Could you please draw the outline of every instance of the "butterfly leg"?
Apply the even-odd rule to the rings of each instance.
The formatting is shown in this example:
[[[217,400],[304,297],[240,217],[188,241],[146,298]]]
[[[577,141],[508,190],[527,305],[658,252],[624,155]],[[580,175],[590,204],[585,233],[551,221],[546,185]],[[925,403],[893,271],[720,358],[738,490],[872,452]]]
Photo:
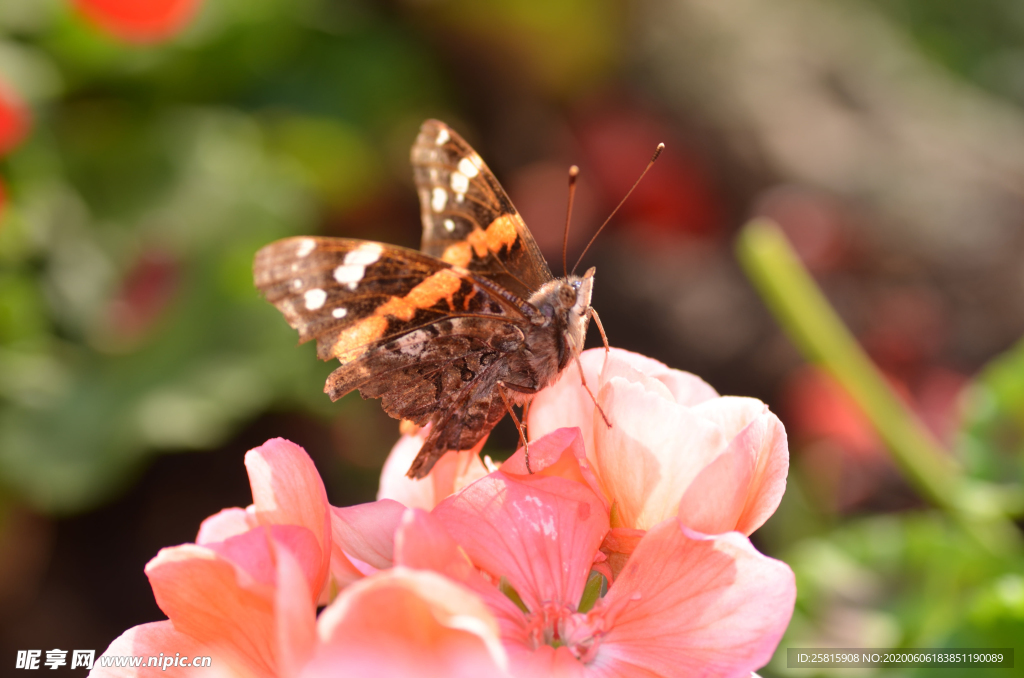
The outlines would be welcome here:
[[[608,428],[612,428],[612,424],[596,399],[586,382],[581,362],[578,355],[574,356],[579,371],[582,385],[592,400],[598,412],[601,416]]]
[[[524,427],[517,417],[509,400],[505,394],[506,386],[502,383],[498,383],[498,392],[503,401],[517,428],[524,451],[525,462],[528,473],[534,473],[530,467],[528,443],[525,436]]]
[[[610,354],[610,346],[604,329],[599,316],[593,307],[588,307],[589,314],[594,320],[602,339],[605,351],[604,360],[602,366],[602,372],[606,366],[608,358]]]

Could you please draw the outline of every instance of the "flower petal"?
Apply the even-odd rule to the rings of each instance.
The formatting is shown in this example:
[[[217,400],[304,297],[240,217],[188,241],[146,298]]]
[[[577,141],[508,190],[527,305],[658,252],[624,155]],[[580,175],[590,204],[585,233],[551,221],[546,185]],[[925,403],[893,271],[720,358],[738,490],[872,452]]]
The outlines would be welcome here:
[[[505,644],[509,656],[510,672],[517,678],[584,678],[589,675],[587,667],[576,658],[566,646],[556,648],[546,645],[542,645],[534,649],[522,644]]]
[[[187,544],[163,549],[147,564],[146,569],[157,603],[179,631],[210,647],[210,654],[221,654],[230,665],[240,667],[245,673],[255,676],[274,676],[276,666],[274,654],[275,638],[273,588],[254,579],[242,569],[207,547]],[[259,530],[250,533],[256,538],[266,540]]]
[[[678,514],[680,521],[692,529],[707,534],[719,534],[735,530],[747,498],[754,471],[756,460],[745,447],[730,445],[726,451],[702,470],[686,491],[680,503]]]
[[[770,411],[765,418],[758,423],[759,443],[757,447],[757,461],[747,498],[742,514],[737,521],[736,530],[749,535],[764,523],[777,509],[785,492],[789,466],[788,438],[783,423]]]
[[[580,360],[587,383],[595,394],[614,376],[632,375],[630,381],[656,380],[667,389],[667,394],[679,404],[692,405],[717,397],[716,391],[699,377],[689,373],[672,369],[660,362],[642,355],[613,347],[605,358],[605,349],[591,349],[581,353]],[[564,370],[556,382],[536,395],[531,404],[527,426],[530,439],[538,438],[558,428],[578,426],[583,431],[585,448],[593,451],[593,436],[594,403],[582,385],[578,369]],[[661,389],[648,382],[648,387]],[[645,379],[638,379],[636,375],[640,375]]]
[[[312,657],[317,642],[316,623],[316,604],[300,559],[295,557],[289,548],[275,548],[277,583],[275,594],[275,613],[278,654],[278,670],[280,676],[295,676]]]
[[[225,509],[205,519],[202,523],[195,542],[200,545],[213,542],[218,542],[248,531],[257,526],[252,514],[242,508],[234,507]]]
[[[422,446],[429,432],[429,425],[413,435],[403,435],[392,449],[382,470],[377,499],[392,499],[410,508],[420,508],[429,511],[447,496],[487,474],[486,469],[480,459],[479,453],[487,439],[481,440],[472,450],[447,453],[440,458],[426,478],[415,480],[407,477],[406,473]]]
[[[607,630],[590,668],[599,676],[705,675],[744,676],[768,662],[792,616],[796,591],[793,573],[787,565],[759,554],[741,534],[733,533],[710,537],[689,530],[674,518],[657,525],[641,541],[621,575],[591,614],[594,623]]]
[[[231,537],[221,542],[214,542],[203,545],[244,571],[256,581],[267,586],[274,586],[277,578],[276,556],[272,548],[272,541],[282,545],[291,550],[293,556],[299,558],[308,586],[314,586],[320,557],[319,546],[312,532],[304,527],[291,525],[275,525],[267,527],[260,527],[245,533]]]
[[[334,552],[332,556],[332,573],[338,586],[343,587],[374,570],[390,568],[393,561],[394,534],[406,508],[396,501],[386,499],[348,507],[331,507]]]
[[[679,516],[688,527],[706,534],[721,533],[736,530],[748,535],[762,525],[778,506],[785,489],[788,470],[788,448],[785,430],[778,418],[760,401],[747,398],[721,398],[713,403],[706,403],[693,410],[715,422],[729,436],[733,436],[725,452],[703,470],[687,490],[680,504]]]
[[[608,499],[616,505],[618,521],[616,526],[645,529],[676,515],[683,494],[704,467],[726,449],[727,441],[714,423],[693,413],[689,407],[677,404],[640,384],[616,376],[602,388],[599,398],[604,410],[613,421],[611,429],[598,420],[594,426],[594,466]]]
[[[531,475],[535,476],[562,477],[588,486],[603,500],[600,484],[588,460],[581,430],[575,427],[558,429],[530,443],[529,451],[530,467],[526,466],[526,451],[521,447],[499,467],[504,473],[525,476]]]
[[[285,524],[302,526],[310,529],[317,538],[321,551],[321,555],[313,590],[317,595],[326,583],[330,566],[332,546],[331,537],[332,528],[326,492],[319,474],[307,453],[299,446],[282,438],[275,438],[248,452],[245,459],[254,501],[256,521],[262,525]]]
[[[164,549],[145,567],[157,602],[173,623],[176,630],[191,637],[208,649],[205,653],[214,656],[244,675],[261,676],[280,676],[284,660],[294,669],[308,657],[315,641],[315,603],[310,585],[311,573],[302,565],[311,561],[310,554],[319,555],[319,547],[310,531],[297,526],[279,525],[254,530],[208,546],[184,545]]]
[[[176,654],[189,659],[212,655],[211,648],[176,630],[172,622],[167,620],[144,624],[130,628],[113,641],[100,657],[145,657],[147,662],[149,657],[158,656],[162,653],[172,660]],[[102,659],[97,658],[89,675],[96,678],[133,678],[153,675],[156,669],[148,666],[134,667],[104,667]],[[214,655],[210,666],[202,668],[202,673],[213,678],[236,678],[243,674],[231,669],[222,657]],[[192,667],[161,666],[160,675],[175,678],[187,678],[197,673]]]
[[[458,541],[475,565],[497,579],[505,576],[531,610],[539,610],[543,604],[551,602],[574,606],[578,602],[599,545],[608,529],[608,514],[602,499],[584,484],[561,477],[547,477],[542,475],[516,476],[496,471],[442,502],[433,512]]]
[[[477,596],[467,589],[433,572],[411,570],[399,567],[362,580],[347,588],[321,615],[318,625],[322,646],[316,657],[301,675],[305,678],[350,675],[399,678],[425,676],[479,677],[505,676],[503,668],[507,663],[494,618]]]
[[[419,510],[406,510],[395,538],[395,565],[437,572],[477,593],[496,617],[501,628],[501,634],[504,639],[517,638],[524,641],[528,630],[524,614],[513,602],[476,570],[466,554],[454,540],[437,517]]]

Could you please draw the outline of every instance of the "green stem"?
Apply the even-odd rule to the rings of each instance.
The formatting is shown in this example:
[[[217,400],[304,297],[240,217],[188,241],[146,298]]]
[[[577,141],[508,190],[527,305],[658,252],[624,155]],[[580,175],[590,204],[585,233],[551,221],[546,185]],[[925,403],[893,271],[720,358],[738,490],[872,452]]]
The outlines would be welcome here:
[[[1001,510],[979,501],[978,485],[965,479],[960,468],[892,388],[849,332],[802,264],[778,226],[768,220],[755,220],[744,227],[738,239],[737,250],[740,263],[785,331],[809,360],[821,366],[837,380],[863,411],[874,426],[908,479],[926,499],[950,512],[990,546],[1019,542],[1020,535]]]

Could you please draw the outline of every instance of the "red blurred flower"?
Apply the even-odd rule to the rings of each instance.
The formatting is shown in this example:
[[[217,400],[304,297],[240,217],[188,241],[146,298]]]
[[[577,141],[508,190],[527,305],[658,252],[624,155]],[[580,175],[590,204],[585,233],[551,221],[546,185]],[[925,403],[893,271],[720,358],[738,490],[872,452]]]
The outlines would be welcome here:
[[[74,0],[81,12],[101,27],[123,40],[140,43],[154,42],[169,37],[181,29],[195,13],[202,0]]]
[[[0,81],[0,155],[6,154],[15,148],[26,136],[30,127],[31,121],[28,108],[14,89]]]

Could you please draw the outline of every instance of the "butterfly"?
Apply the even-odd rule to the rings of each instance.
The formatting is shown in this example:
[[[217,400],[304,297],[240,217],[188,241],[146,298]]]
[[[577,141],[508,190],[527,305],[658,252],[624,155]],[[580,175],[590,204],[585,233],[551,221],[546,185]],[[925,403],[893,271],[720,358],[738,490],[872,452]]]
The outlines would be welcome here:
[[[442,122],[427,119],[410,151],[423,228],[421,251],[365,240],[323,237],[295,237],[277,241],[259,250],[254,259],[254,285],[279,309],[304,342],[315,339],[319,358],[341,362],[326,382],[325,391],[334,401],[357,388],[364,399],[378,397],[389,416],[432,427],[407,476],[422,479],[447,450],[469,450],[485,437],[514,404],[527,406],[533,395],[552,383],[581,352],[591,317],[594,267],[581,276],[554,277],[522,217],[483,160],[456,132]]]

